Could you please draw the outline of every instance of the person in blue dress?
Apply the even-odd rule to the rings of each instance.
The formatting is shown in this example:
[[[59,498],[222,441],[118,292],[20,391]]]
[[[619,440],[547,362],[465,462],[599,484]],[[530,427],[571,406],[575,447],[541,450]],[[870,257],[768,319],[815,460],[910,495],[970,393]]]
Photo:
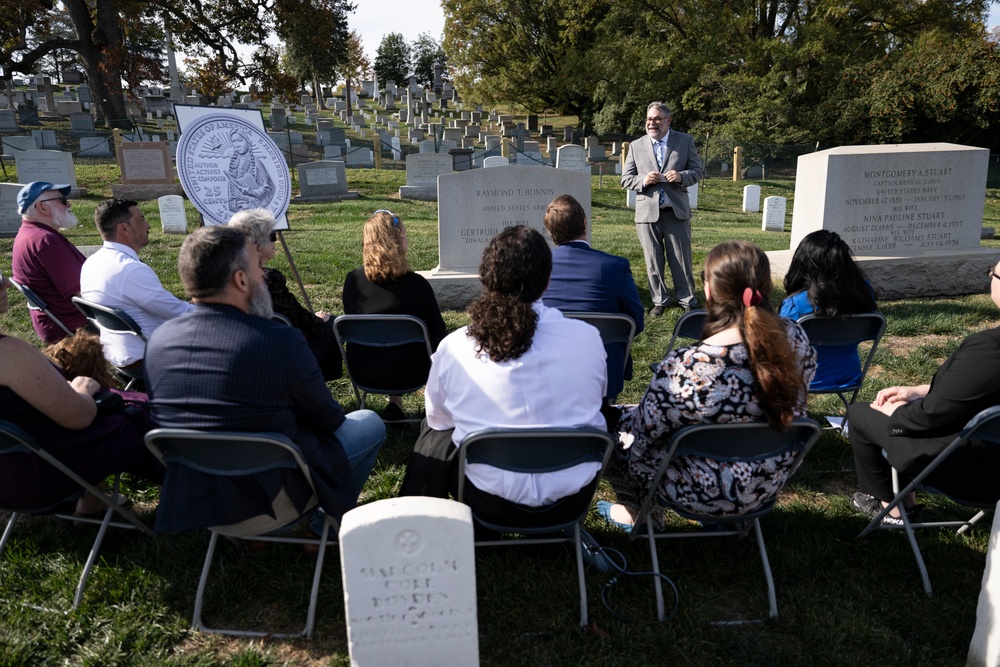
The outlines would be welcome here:
[[[876,310],[875,294],[864,274],[852,258],[850,248],[837,233],[827,230],[818,230],[804,237],[796,249],[784,281],[785,290],[789,296],[782,302],[779,315],[794,320],[809,314],[832,317],[872,312]],[[855,385],[862,375],[857,346],[817,346],[817,371],[809,389],[815,391]]]

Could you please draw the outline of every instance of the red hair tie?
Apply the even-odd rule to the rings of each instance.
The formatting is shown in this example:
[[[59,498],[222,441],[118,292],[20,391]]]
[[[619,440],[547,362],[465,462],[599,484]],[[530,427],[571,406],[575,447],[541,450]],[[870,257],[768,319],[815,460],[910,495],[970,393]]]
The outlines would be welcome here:
[[[763,296],[758,290],[748,287],[744,290],[742,299],[743,305],[747,308],[757,305],[763,300]]]

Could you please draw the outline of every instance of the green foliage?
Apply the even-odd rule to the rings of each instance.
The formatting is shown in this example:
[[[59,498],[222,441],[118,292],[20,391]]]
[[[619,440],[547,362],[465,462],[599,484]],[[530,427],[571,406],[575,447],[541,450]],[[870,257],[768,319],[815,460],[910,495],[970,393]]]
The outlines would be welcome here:
[[[347,61],[348,53],[348,13],[355,7],[346,0],[280,0],[275,4],[276,32],[283,41],[287,52],[287,62],[291,69],[290,73],[302,80],[326,82],[336,80],[338,72]]]
[[[403,85],[406,81],[410,71],[411,49],[401,33],[390,33],[384,36],[377,50],[374,65],[374,71],[381,86],[385,81],[392,80],[398,85]]]
[[[411,45],[412,63],[412,69],[418,83],[425,88],[432,88],[434,80],[434,63],[440,63],[444,69],[447,65],[447,58],[441,44],[429,33],[421,33]]]

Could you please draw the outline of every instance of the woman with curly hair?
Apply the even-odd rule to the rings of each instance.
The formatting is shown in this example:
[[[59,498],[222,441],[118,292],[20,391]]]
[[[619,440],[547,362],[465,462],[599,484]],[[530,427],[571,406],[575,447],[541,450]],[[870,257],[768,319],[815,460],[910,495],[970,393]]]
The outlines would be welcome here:
[[[771,289],[769,259],[759,247],[746,241],[728,241],[714,247],[706,257],[704,277],[707,313],[700,344],[674,350],[654,368],[654,376],[640,404],[624,411],[619,423],[622,446],[607,472],[620,504],[598,502],[598,512],[611,523],[630,530],[637,512],[668,449],[669,438],[680,428],[694,424],[766,421],[775,429],[786,430],[794,418],[805,416],[808,384],[815,370],[815,353],[800,325],[773,314],[768,299]],[[797,453],[779,455],[760,463],[731,463],[681,457],[672,461],[658,489],[662,501],[708,514],[750,512],[773,496],[801,461]],[[663,525],[663,513],[653,517],[654,525]]]
[[[583,322],[564,318],[559,310],[543,306],[541,299],[551,272],[551,252],[543,237],[535,230],[520,225],[504,229],[485,248],[479,269],[484,294],[468,308],[472,323],[448,335],[435,353],[425,394],[426,416],[400,495],[427,495],[443,497],[456,492],[458,446],[468,434],[487,428],[504,427],[587,426],[605,428],[601,407],[606,388],[605,350],[597,330]],[[504,471],[478,463],[467,467],[467,494],[478,507],[503,506],[502,500],[537,508],[578,492],[593,479],[601,466],[597,463],[584,463],[563,471],[537,474]]]
[[[363,266],[348,274],[343,289],[344,314],[390,314],[415,316],[426,324],[432,348],[436,348],[447,332],[435,295],[427,280],[413,271],[407,258],[408,244],[405,225],[400,217],[386,210],[378,210],[365,223],[363,233]],[[377,348],[347,345],[348,361],[356,380],[378,385],[419,386],[425,383],[429,369],[424,343],[413,343],[394,349],[391,354]],[[390,402],[382,417],[387,421],[397,421],[405,418],[401,396],[389,396]]]
[[[876,308],[875,295],[863,272],[854,261],[849,247],[837,233],[827,230],[818,230],[805,236],[795,250],[784,284],[788,296],[781,304],[779,315],[795,320],[809,314],[831,317],[874,312]],[[854,385],[860,380],[861,367],[857,346],[817,346],[817,370],[811,386],[814,391]]]

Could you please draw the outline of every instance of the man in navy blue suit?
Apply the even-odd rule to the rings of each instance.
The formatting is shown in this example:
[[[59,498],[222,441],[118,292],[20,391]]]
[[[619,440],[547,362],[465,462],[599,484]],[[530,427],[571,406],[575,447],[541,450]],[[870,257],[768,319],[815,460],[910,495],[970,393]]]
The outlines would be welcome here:
[[[551,202],[546,210],[544,225],[556,246],[553,250],[553,264],[549,286],[542,297],[544,305],[562,310],[603,313],[623,313],[635,321],[637,334],[643,330],[644,311],[627,259],[593,249],[586,239],[587,223],[584,209],[576,199],[569,195],[561,195]],[[612,403],[622,389],[624,380],[632,377],[632,357],[625,360],[625,344],[606,345],[608,372],[608,401]]]

